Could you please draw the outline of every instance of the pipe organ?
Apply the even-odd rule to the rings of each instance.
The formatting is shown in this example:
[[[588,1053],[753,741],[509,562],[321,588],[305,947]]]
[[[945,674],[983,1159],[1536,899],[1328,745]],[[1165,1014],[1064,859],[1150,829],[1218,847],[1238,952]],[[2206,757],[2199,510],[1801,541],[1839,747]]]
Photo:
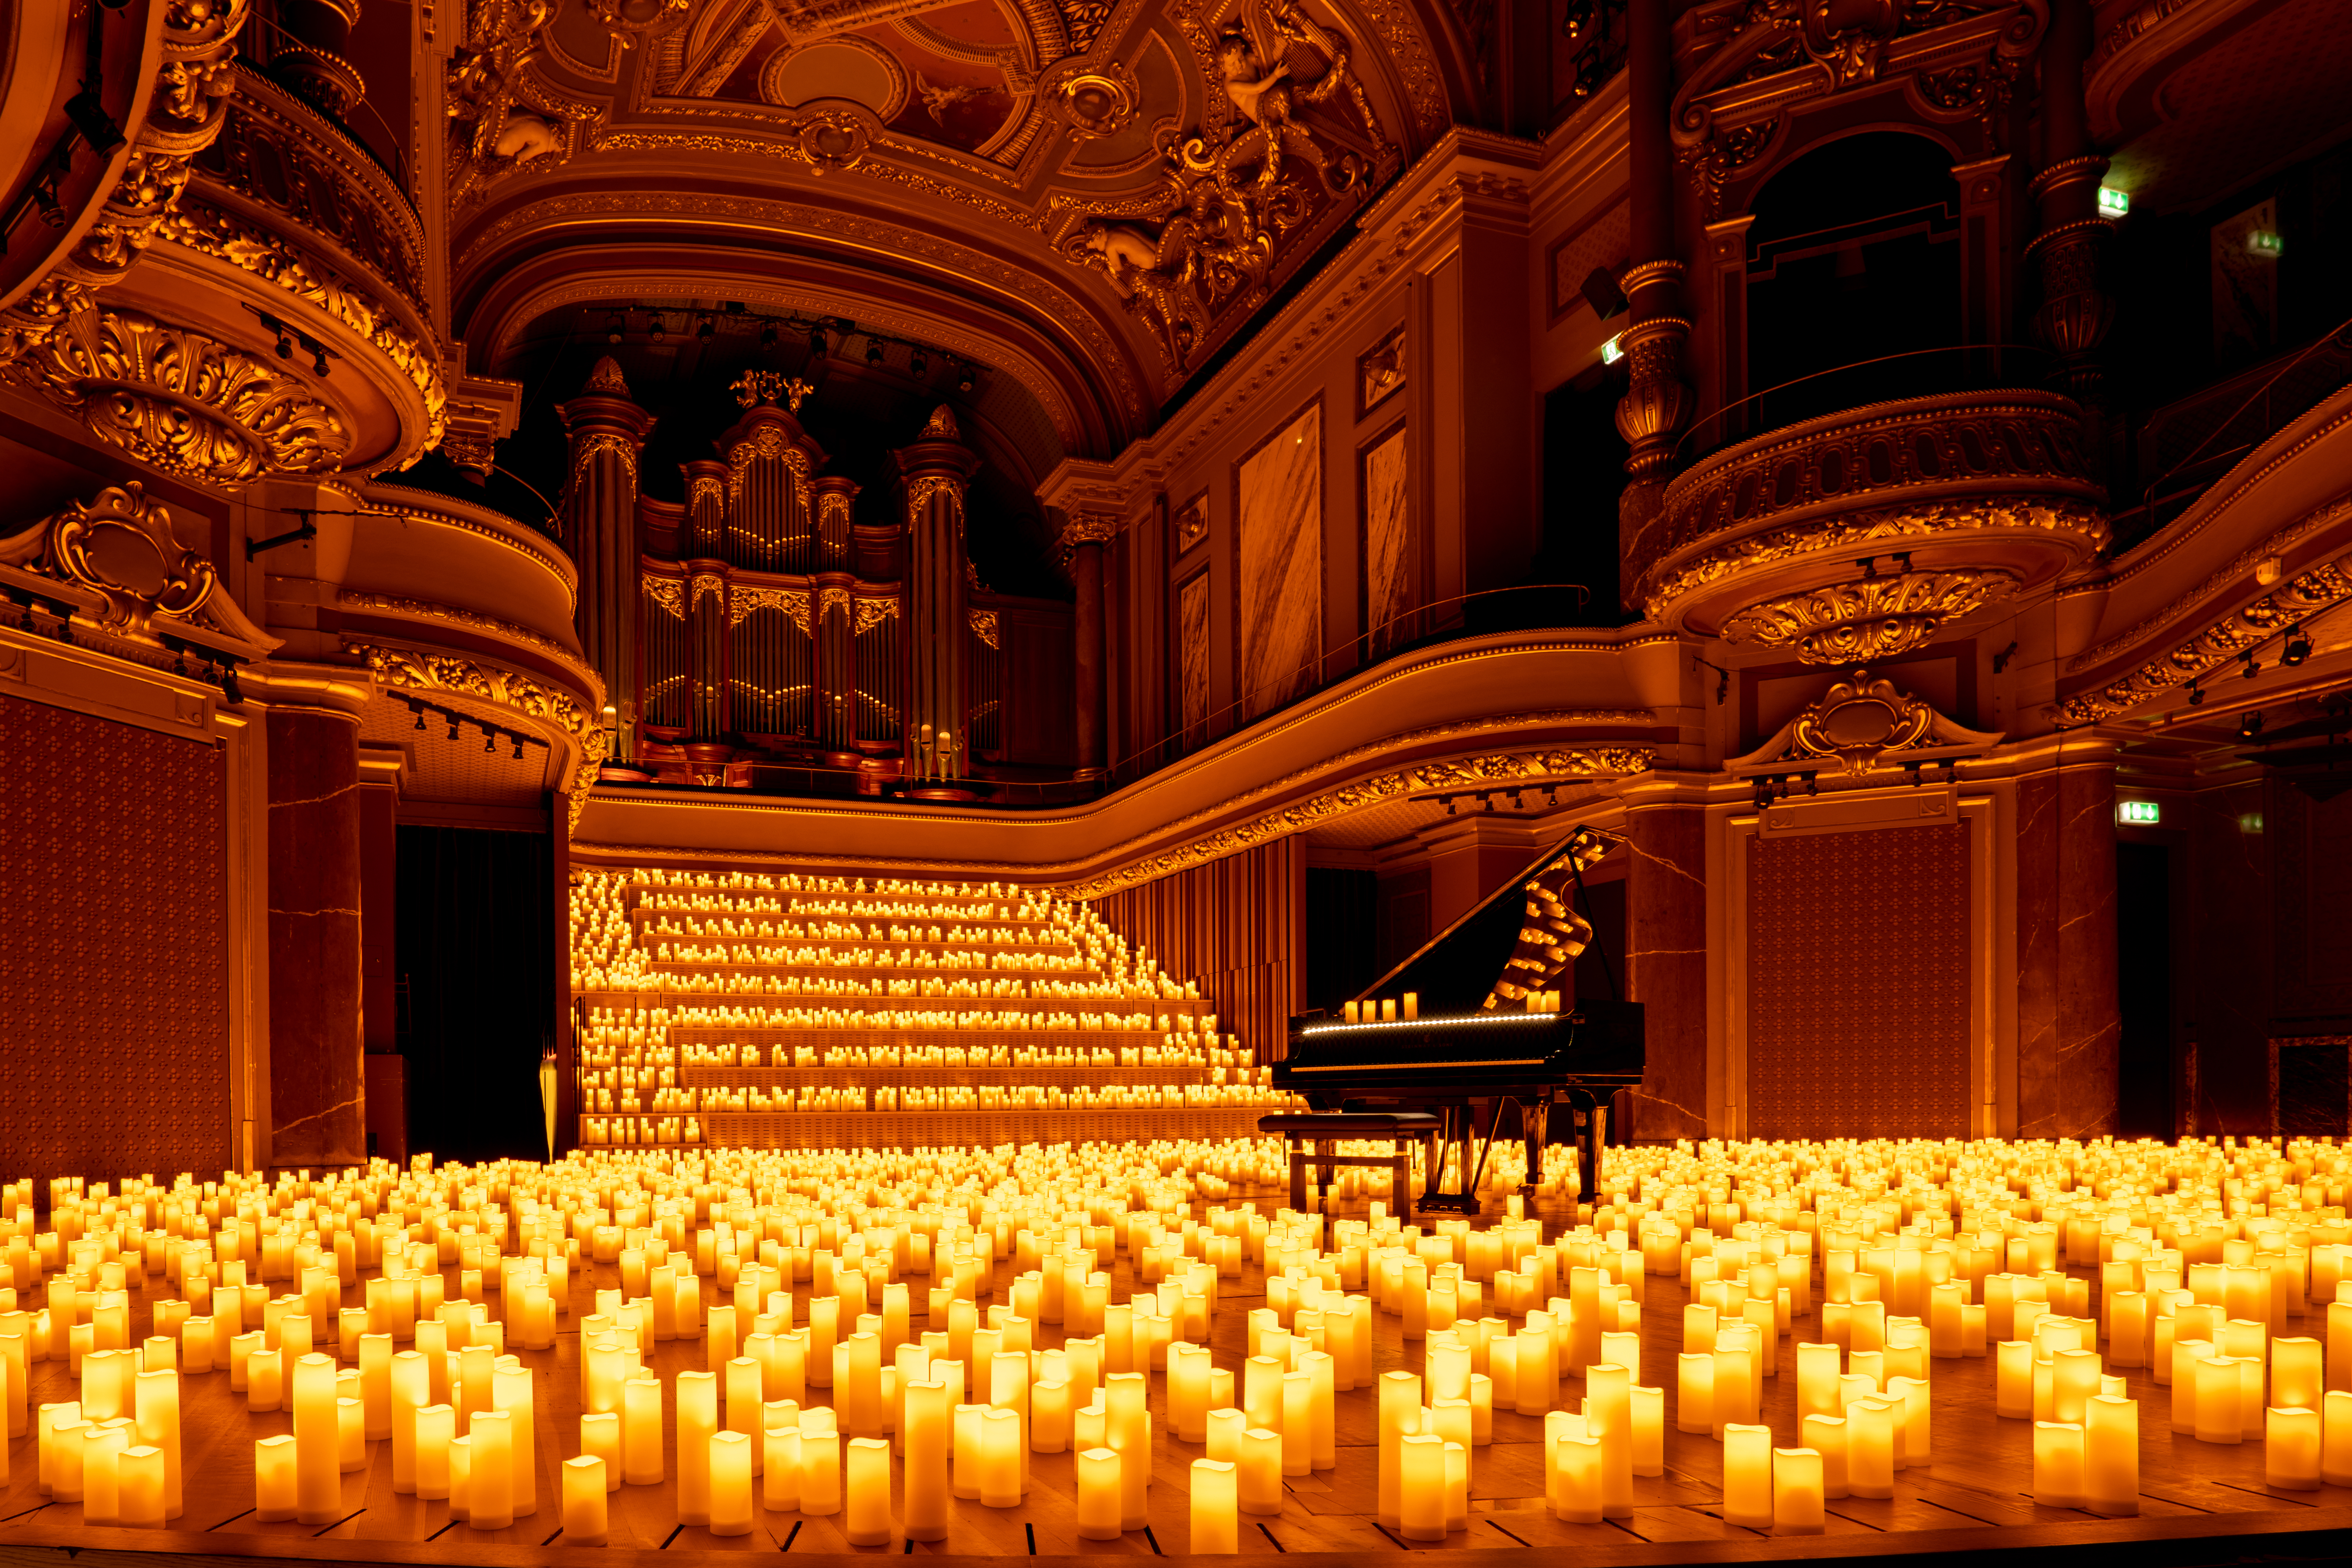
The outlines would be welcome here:
[[[892,453],[893,509],[887,522],[857,522],[856,481],[825,472],[826,455],[796,418],[810,384],[757,370],[734,384],[743,416],[713,444],[718,456],[685,463],[683,504],[635,494],[635,468],[574,459],[586,480],[566,498],[577,548],[592,545],[624,500],[635,516],[639,587],[625,627],[591,625],[614,614],[610,596],[582,599],[583,642],[634,662],[613,680],[637,722],[623,769],[669,782],[749,785],[761,763],[854,776],[856,789],[872,794],[898,780],[917,789],[952,791],[1002,751],[1008,730],[1003,606],[1029,605],[1027,626],[1060,608],[982,594],[965,551],[965,490],[979,465],[946,408],[937,410],[913,444]],[[618,414],[641,436],[654,422],[631,403],[609,359],[596,372],[596,420],[575,420],[581,432],[605,433]]]

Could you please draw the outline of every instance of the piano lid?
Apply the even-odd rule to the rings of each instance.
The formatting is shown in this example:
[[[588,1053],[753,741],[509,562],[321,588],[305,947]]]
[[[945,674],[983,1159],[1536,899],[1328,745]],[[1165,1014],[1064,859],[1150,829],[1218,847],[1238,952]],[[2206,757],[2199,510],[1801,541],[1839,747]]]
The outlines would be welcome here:
[[[1571,859],[1578,870],[1588,870],[1624,840],[1620,836],[1583,826],[1542,853],[1499,889],[1354,999],[1393,998],[1417,992],[1423,1017],[1477,1012],[1500,984],[1510,984],[1507,970],[1520,953],[1522,932],[1528,930],[1528,883],[1540,881],[1549,892],[1563,887],[1572,898]],[[1572,984],[1554,983],[1541,988],[1572,990]],[[1507,997],[1500,1005],[1517,1008],[1515,999]]]

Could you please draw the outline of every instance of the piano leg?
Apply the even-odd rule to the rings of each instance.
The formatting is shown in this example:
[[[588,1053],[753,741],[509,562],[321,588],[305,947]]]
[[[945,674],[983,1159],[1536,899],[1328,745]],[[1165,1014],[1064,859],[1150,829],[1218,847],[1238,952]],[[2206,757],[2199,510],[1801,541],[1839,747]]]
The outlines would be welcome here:
[[[1575,1090],[1570,1100],[1580,1164],[1579,1203],[1589,1205],[1595,1200],[1603,1136],[1604,1118],[1593,1095],[1584,1090]]]
[[[1542,1157],[1547,1137],[1549,1101],[1546,1100],[1529,1100],[1521,1103],[1521,1110],[1527,1165],[1526,1175],[1520,1192],[1531,1213],[1538,1185],[1542,1176]]]
[[[1289,1191],[1290,1205],[1294,1212],[1304,1212],[1306,1208],[1305,1186],[1307,1141],[1302,1138],[1293,1137],[1286,1140],[1289,1150]]]

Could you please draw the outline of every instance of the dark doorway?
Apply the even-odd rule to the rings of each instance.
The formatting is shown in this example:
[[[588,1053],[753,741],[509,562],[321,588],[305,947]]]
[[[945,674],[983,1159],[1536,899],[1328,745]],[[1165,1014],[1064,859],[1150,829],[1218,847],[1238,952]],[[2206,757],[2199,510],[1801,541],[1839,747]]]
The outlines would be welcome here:
[[[2170,885],[2170,849],[2160,844],[2116,843],[2117,973],[2120,1030],[2119,1053],[2118,1133],[2126,1137],[2147,1136],[2169,1140],[2174,1134]]]
[[[538,1079],[541,1051],[554,1040],[553,950],[555,932],[551,842],[545,834],[404,826],[398,828],[395,965],[408,988],[402,1049],[407,1059],[410,1150],[442,1160],[544,1159],[544,1124]]]
[[[1306,1005],[1309,1011],[1336,1012],[1383,972],[1380,965],[1378,876],[1371,870],[1308,867],[1306,872],[1307,970]]]

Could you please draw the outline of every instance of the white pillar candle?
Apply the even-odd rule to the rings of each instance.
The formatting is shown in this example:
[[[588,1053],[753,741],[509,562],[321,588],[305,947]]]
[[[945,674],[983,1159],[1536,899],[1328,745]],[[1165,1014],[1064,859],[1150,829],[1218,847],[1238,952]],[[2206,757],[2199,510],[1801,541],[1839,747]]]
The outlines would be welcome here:
[[[801,1512],[814,1515],[828,1515],[840,1511],[842,1505],[842,1457],[839,1434],[830,1409],[804,1409],[802,1414],[800,1466],[801,1475]]]
[[[144,1443],[127,1448],[118,1461],[120,1500],[117,1522],[130,1528],[162,1528],[166,1524],[165,1456],[163,1449]]]
[[[1077,1519],[1076,1533],[1082,1540],[1116,1540],[1121,1535],[1121,1455],[1108,1448],[1094,1447],[1076,1455]]]
[[[580,1446],[583,1455],[601,1459],[604,1465],[599,1479],[607,1490],[617,1490],[622,1484],[623,1457],[622,1417],[618,1412],[585,1412],[580,1418]]]
[[[1839,1414],[1837,1383],[1841,1374],[1840,1353],[1834,1344],[1801,1342],[1795,1347],[1799,1415]]]
[[[2194,1435],[2197,1430],[2196,1402],[2198,1364],[2214,1353],[2214,1347],[2210,1340],[2195,1336],[2175,1339],[2172,1354],[2170,1426],[2176,1434]]]
[[[341,1516],[341,1438],[333,1359],[312,1352],[294,1361],[292,1373],[293,1426],[297,1449],[298,1484],[297,1521],[325,1526]]]
[[[2305,1407],[2270,1407],[2266,1412],[2264,1455],[2264,1479],[2267,1485],[2283,1489],[2315,1489],[2322,1485],[2323,1418],[2320,1412]]]
[[[445,1403],[425,1406],[415,1413],[415,1495],[421,1500],[436,1500],[449,1498],[451,1479],[449,1448],[455,1437],[455,1409]]]
[[[81,1455],[83,1520],[86,1524],[112,1525],[120,1523],[120,1457],[131,1445],[132,1433],[126,1419],[116,1415],[101,1423],[85,1424]]]
[[[1727,1524],[1769,1531],[1773,1522],[1772,1449],[1770,1427],[1732,1422],[1724,1427],[1722,1518]]]
[[[1282,1496],[1280,1433],[1255,1427],[1244,1431],[1237,1461],[1239,1509],[1255,1514],[1272,1515],[1280,1513]],[[1431,1438],[1440,1448],[1438,1484],[1442,1493],[1442,1439]]]
[[[2084,1458],[2084,1506],[2089,1510],[2107,1517],[2126,1517],[2139,1513],[2138,1425],[2137,1400],[2104,1394],[2086,1401]]]
[[[749,1535],[753,1524],[752,1459],[754,1446],[751,1434],[730,1428],[711,1433],[705,1439],[708,1476],[708,1528],[714,1536]],[[879,1541],[860,1540],[857,1534],[850,1533],[852,1544],[878,1544],[888,1540],[887,1445],[884,1443],[883,1531]],[[853,1444],[850,1494],[852,1522],[856,1519],[856,1457]]]
[[[2241,1393],[2244,1380],[2236,1357],[2209,1356],[2195,1363],[2195,1436],[2200,1441],[2222,1444],[2237,1444],[2242,1440]]]
[[[1893,1496],[1896,1408],[1893,1402],[1871,1396],[1855,1400],[1846,1406],[1847,1467],[1847,1488],[1849,1495],[1864,1498],[1887,1498]]]
[[[622,1414],[625,1481],[630,1484],[660,1484],[666,1478],[664,1444],[663,1386],[658,1379],[649,1374],[631,1377],[624,1386]]]
[[[2270,1403],[2277,1407],[2319,1410],[2325,1392],[2325,1347],[2319,1340],[2306,1337],[2284,1337],[2272,1340],[2269,1344],[2271,1385]]]
[[[1822,1534],[1826,1530],[1822,1456],[1811,1448],[1773,1448],[1772,1453],[1772,1532],[1776,1535]]]
[[[1311,1475],[1313,1456],[1314,1392],[1312,1375],[1302,1371],[1284,1373],[1280,1381],[1279,1430],[1282,1436],[1282,1470],[1286,1476]],[[1466,1443],[1469,1436],[1468,1404],[1466,1398],[1458,1400],[1465,1419],[1462,1438]]]
[[[506,1529],[514,1521],[514,1446],[512,1440],[513,1417],[506,1411],[484,1410],[474,1413],[467,1437],[469,1452],[466,1498],[467,1522],[476,1529]]]
[[[2051,1508],[2077,1509],[2084,1506],[2084,1449],[2083,1426],[2071,1423],[2036,1421],[2034,1430],[2033,1501]]]
[[[1030,1447],[1033,1453],[1059,1453],[1069,1447],[1072,1413],[1069,1384],[1065,1380],[1050,1379],[1034,1384],[1030,1390]]]
[[[1602,1442],[1604,1517],[1615,1519],[1632,1518],[1633,1510],[1632,1405],[1630,1374],[1626,1368],[1612,1363],[1594,1363],[1586,1368],[1585,1415],[1589,1433]]]
[[[1555,1438],[1551,1445],[1551,1458],[1559,1488],[1553,1510],[1557,1518],[1568,1522],[1600,1524],[1604,1517],[1604,1460],[1601,1440],[1588,1434],[1570,1433]]]
[[[1021,1468],[1023,1454],[1020,1417],[1015,1410],[992,1405],[986,1410],[981,1424],[980,1502],[990,1508],[1012,1508],[1021,1503]]]
[[[1634,1386],[1630,1390],[1633,1427],[1632,1473],[1638,1477],[1651,1478],[1664,1476],[1664,1390],[1659,1386]]]
[[[906,1535],[909,1541],[939,1541],[947,1538],[951,1492],[950,1473],[953,1417],[950,1386],[943,1381],[929,1379],[913,1383],[906,1388],[904,1509]]]
[[[1801,1434],[1802,1446],[1817,1453],[1821,1457],[1824,1499],[1833,1500],[1848,1496],[1848,1422],[1843,1415],[1811,1415],[1801,1418]]]
[[[134,1379],[136,1419],[135,1445],[152,1447],[163,1456],[164,1520],[178,1519],[184,1510],[184,1500],[179,1375],[175,1369],[164,1368],[139,1373]],[[5,1480],[5,1464],[0,1462],[0,1483]]]
[[[296,1515],[298,1487],[294,1438],[290,1434],[257,1440],[255,1458],[256,1498],[255,1518],[261,1522],[292,1521]]]
[[[2031,1342],[2005,1341],[1999,1342],[1996,1352],[1995,1415],[2000,1417],[2029,1419],[2032,1416],[2034,1353]]]
[[[1441,1542],[1445,1538],[1445,1443],[1434,1435],[1412,1435],[1401,1439],[1401,1489],[1399,1534],[1407,1541]],[[1249,1509],[1246,1465],[1243,1507]]]
[[[585,1453],[565,1460],[562,1470],[561,1542],[568,1546],[602,1546],[608,1542],[607,1505],[607,1460],[598,1454]],[[584,1417],[617,1425],[617,1418],[610,1413]]]
[[[719,1428],[717,1378],[709,1373],[690,1371],[678,1373],[676,1379],[676,1443],[677,1465],[677,1517],[683,1524],[707,1525],[710,1517],[709,1439]]]
[[[1238,1546],[1238,1469],[1234,1462],[1202,1458],[1192,1461],[1190,1469],[1191,1489],[1189,1509],[1191,1527],[1190,1551],[1194,1554],[1236,1552]]]

